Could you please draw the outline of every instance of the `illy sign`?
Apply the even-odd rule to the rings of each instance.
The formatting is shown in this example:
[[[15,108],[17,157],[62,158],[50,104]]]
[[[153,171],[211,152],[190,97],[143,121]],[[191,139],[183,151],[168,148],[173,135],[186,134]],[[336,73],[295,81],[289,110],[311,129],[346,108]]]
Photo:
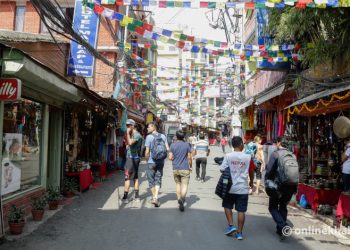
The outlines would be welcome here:
[[[13,101],[17,100],[21,98],[21,80],[14,78],[0,78],[0,101]]]

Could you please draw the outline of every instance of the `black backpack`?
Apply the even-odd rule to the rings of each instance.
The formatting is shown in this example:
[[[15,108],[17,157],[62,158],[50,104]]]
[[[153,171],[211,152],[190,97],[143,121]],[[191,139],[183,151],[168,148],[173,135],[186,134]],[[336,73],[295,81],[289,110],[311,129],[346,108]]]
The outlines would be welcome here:
[[[164,139],[162,137],[160,133],[159,133],[156,135],[153,134],[154,139],[152,144],[151,151],[152,159],[155,161],[160,161],[164,160],[167,156],[167,150]]]
[[[297,160],[293,154],[289,151],[285,149],[276,151],[278,154],[278,162],[277,177],[279,184],[284,185],[297,185],[299,182],[299,166]]]
[[[230,169],[228,166],[222,173],[220,178],[215,189],[215,194],[219,196],[221,199],[225,199],[225,198],[229,192],[232,185],[232,179]]]

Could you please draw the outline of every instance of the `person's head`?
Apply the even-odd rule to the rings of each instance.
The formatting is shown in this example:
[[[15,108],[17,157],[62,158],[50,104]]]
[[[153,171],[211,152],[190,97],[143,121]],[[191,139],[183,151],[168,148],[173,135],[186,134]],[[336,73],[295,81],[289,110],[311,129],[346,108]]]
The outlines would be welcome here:
[[[135,128],[136,131],[141,132],[142,130],[141,125],[139,124],[135,124],[134,128]]]
[[[205,135],[202,133],[199,134],[199,139],[202,140],[206,139],[205,138]]]
[[[262,143],[262,140],[260,136],[255,136],[254,138],[254,142],[260,144]]]
[[[129,119],[126,121],[126,125],[128,129],[129,128],[133,129],[135,125],[135,121],[133,119]]]
[[[286,148],[288,146],[287,139],[286,141],[285,137],[281,137],[283,136],[279,137],[278,136],[276,143],[277,148],[282,148],[280,147]]]
[[[235,151],[243,151],[243,149],[244,147],[242,138],[238,136],[234,136],[232,139],[232,147],[233,147]]]
[[[149,123],[147,129],[148,133],[154,133],[152,132],[157,131],[157,127],[155,123]]]
[[[183,141],[185,137],[185,135],[183,131],[182,130],[178,130],[176,133],[176,137],[178,141],[179,140]]]

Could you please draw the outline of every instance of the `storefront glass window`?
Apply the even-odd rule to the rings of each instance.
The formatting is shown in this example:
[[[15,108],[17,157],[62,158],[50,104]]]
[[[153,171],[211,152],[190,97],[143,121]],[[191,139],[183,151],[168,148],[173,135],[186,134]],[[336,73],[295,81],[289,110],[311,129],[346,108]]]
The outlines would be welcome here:
[[[22,192],[40,184],[40,156],[41,136],[42,104],[27,99],[23,99],[17,102],[5,103],[4,108],[3,141],[2,154],[3,152],[2,165],[2,179],[1,194],[3,198],[11,196],[14,194]]]

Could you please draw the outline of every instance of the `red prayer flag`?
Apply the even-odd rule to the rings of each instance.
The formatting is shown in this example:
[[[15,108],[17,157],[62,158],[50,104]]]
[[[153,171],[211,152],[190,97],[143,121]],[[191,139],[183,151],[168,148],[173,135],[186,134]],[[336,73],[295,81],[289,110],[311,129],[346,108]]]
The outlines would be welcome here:
[[[297,3],[300,4],[313,4],[313,0],[298,0]]]
[[[187,36],[187,41],[195,42],[194,41],[194,36]]]
[[[245,8],[248,9],[255,9],[255,3],[253,2],[246,2],[245,4]]]
[[[246,56],[245,58],[245,55],[240,55],[240,59],[243,60],[245,60]]]
[[[181,49],[183,49],[185,45],[185,42],[181,41],[178,41],[177,43],[177,47]]]
[[[259,45],[259,50],[266,50],[266,49],[265,45]]]
[[[296,3],[295,7],[299,9],[306,9],[306,4]]]
[[[136,26],[135,32],[143,36],[145,32],[145,29],[139,26]]]
[[[266,51],[262,51],[260,54],[261,57],[268,57],[268,52]]]
[[[268,62],[273,62],[273,58],[271,57],[269,57],[268,60]]]
[[[123,0],[116,0],[116,5],[121,6],[123,6],[124,5]]]
[[[208,8],[209,5],[208,2],[200,2],[200,8]]]
[[[95,4],[94,8],[94,12],[98,14],[102,14],[104,10],[104,7],[100,5],[96,4]]]
[[[144,43],[144,48],[151,48],[152,45],[147,43],[145,45]]]
[[[152,31],[153,30],[153,26],[152,25],[147,23],[143,23],[143,27],[145,30]]]
[[[167,2],[165,1],[159,1],[159,8],[166,8],[167,6]]]
[[[223,48],[227,48],[228,46],[229,45],[225,42],[221,42],[221,47]]]
[[[219,51],[213,50],[212,53],[214,55],[218,55],[219,53]]]

